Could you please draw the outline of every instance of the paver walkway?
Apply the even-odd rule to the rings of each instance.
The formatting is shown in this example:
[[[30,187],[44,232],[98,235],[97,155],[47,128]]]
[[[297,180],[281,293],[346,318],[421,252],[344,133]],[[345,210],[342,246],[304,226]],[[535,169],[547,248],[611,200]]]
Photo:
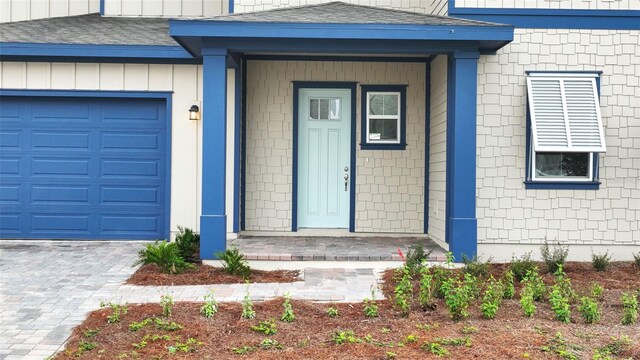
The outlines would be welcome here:
[[[240,238],[229,241],[229,245],[235,245],[249,260],[327,261],[400,261],[399,248],[405,256],[413,245],[422,244],[426,252],[430,252],[429,261],[445,261],[445,250],[432,240],[422,237],[396,237],[374,236],[361,237],[357,236],[340,237],[270,236],[241,236]]]
[[[170,293],[176,301],[201,301],[210,288],[214,290],[218,301],[236,301],[242,299],[248,289],[253,300],[262,300],[280,296],[289,292],[293,298],[326,301],[359,301],[370,295],[370,290],[378,286],[379,274],[372,269],[303,269],[302,281],[288,284],[240,284],[201,286],[145,287],[126,285],[122,284],[136,269],[130,266],[135,262],[138,250],[144,245],[140,242],[109,242],[11,241],[2,240],[0,244],[0,359],[43,359],[59,350],[71,333],[72,329],[83,321],[87,313],[98,308],[100,300],[134,303],[143,302],[158,302],[161,295]]]

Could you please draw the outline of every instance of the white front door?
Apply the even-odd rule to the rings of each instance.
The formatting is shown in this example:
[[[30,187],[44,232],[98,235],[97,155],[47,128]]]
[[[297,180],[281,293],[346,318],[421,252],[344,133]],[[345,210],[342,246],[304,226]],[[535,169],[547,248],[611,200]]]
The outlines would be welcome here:
[[[298,198],[297,215],[299,228],[349,228],[350,186],[349,178],[350,174],[351,140],[351,89],[300,89],[298,109]]]

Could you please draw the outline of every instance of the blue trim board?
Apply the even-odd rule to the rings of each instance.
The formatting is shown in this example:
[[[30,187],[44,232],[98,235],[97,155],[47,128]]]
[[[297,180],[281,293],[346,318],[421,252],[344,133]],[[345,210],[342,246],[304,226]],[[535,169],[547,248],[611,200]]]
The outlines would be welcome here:
[[[292,183],[292,232],[298,231],[297,217],[298,195],[298,177],[297,173],[298,159],[298,112],[299,90],[304,88],[323,89],[349,89],[351,92],[351,135],[350,178],[350,188],[351,186],[350,196],[349,232],[355,232],[355,222],[356,182],[356,140],[357,136],[356,131],[356,116],[357,82],[308,81],[293,81],[293,126]]]
[[[201,259],[213,259],[216,252],[226,250],[226,231],[227,227],[226,214],[226,143],[227,71],[227,63],[226,54],[206,55],[203,60],[203,97],[202,136],[203,140],[202,149],[202,214],[200,218],[201,244],[200,253]]]
[[[429,192],[430,170],[430,120],[431,116],[430,111],[431,81],[431,64],[435,57],[431,56],[425,60],[425,163],[424,186],[424,222],[423,220],[424,227],[423,231],[426,235],[428,233],[429,209]]]
[[[406,91],[407,85],[361,85],[361,139],[360,148],[363,150],[406,150],[406,110],[407,106],[406,99]],[[400,144],[393,144],[369,143],[367,139],[368,135],[366,132],[367,126],[367,115],[368,111],[367,106],[367,97],[369,92],[400,92],[400,102],[399,106],[400,116]]]
[[[247,153],[246,147],[247,117],[246,115],[247,103],[246,99],[247,95],[247,59],[242,57],[241,62],[241,77],[242,82],[241,105],[242,106],[241,113],[241,168],[240,197],[241,195],[240,216],[240,230],[244,232],[246,221],[245,215],[246,203],[246,175]]]
[[[525,106],[526,116],[526,135],[525,182],[525,189],[551,189],[590,190],[599,190],[600,183],[599,180],[599,154],[594,152],[593,156],[592,167],[593,181],[588,182],[572,181],[532,181],[531,155],[533,157],[533,148],[531,142],[531,126],[532,128],[528,99],[527,97]],[[525,71],[526,74],[539,73],[558,73],[581,74],[595,74],[602,75],[603,71],[539,71]],[[601,92],[600,87],[601,79],[599,75],[596,79],[596,87],[599,98]]]
[[[68,44],[24,43],[1,43],[0,60],[7,61],[16,61],[20,60],[33,61],[45,61],[100,62],[124,61],[128,62],[132,59],[142,60],[146,63],[152,63],[156,61],[182,63],[197,63],[201,61],[194,59],[182,46],[158,46],[136,45],[102,45]]]
[[[234,174],[233,191],[234,195],[233,200],[233,232],[238,234],[240,225],[240,182],[241,176],[240,172],[241,166],[241,128],[242,96],[242,77],[244,76],[242,73],[242,64],[235,69],[234,84],[235,82],[234,103]]]
[[[94,98],[112,98],[135,99],[160,99],[165,101],[166,107],[166,145],[166,161],[165,165],[166,169],[165,188],[165,228],[164,232],[166,240],[170,238],[171,192],[171,165],[172,125],[172,100],[173,92],[159,91],[101,91],[69,90],[33,90],[11,89],[0,89],[0,97],[4,96],[25,97],[71,97]]]
[[[247,55],[246,58],[250,60],[282,61],[329,61],[338,62],[342,61],[347,62],[392,62],[415,63],[423,63],[426,58],[424,57],[401,57],[381,56],[377,57],[365,56],[337,56],[327,55],[329,56],[319,55],[315,56],[309,55]]]
[[[513,25],[519,28],[549,28],[572,29],[599,29],[622,30],[635,30],[640,29],[640,10],[594,10],[560,9],[514,8],[487,8],[455,7],[455,0],[449,0],[448,16]]]
[[[233,0],[229,0],[229,9],[228,7],[229,14],[233,14],[235,9],[234,10],[235,1]]]
[[[105,15],[105,1],[107,0],[100,0],[99,9],[100,15],[103,16]]]

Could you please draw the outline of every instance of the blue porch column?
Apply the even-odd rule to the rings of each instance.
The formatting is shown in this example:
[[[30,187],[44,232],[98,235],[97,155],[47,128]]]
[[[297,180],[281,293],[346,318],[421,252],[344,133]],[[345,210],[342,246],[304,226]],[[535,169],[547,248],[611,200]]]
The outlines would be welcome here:
[[[203,98],[202,121],[203,142],[202,159],[202,212],[200,220],[200,230],[201,240],[200,255],[202,259],[214,259],[216,251],[224,251],[226,247],[226,235],[225,190],[226,176],[226,140],[227,68],[226,63],[227,57],[226,50],[212,49],[203,52]]]
[[[449,248],[457,262],[461,262],[463,254],[472,259],[477,253],[476,185],[476,114],[477,92],[477,64],[479,56],[479,52],[454,52],[449,54],[447,92],[447,147],[446,188],[446,236]]]

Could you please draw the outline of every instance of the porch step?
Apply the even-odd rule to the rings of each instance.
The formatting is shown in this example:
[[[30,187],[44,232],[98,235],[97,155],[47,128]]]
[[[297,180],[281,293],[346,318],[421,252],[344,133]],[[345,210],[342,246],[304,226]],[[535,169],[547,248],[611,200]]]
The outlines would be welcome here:
[[[404,261],[400,255],[399,250],[406,256],[413,245],[421,243],[426,252],[431,252],[427,260],[440,262],[446,260],[445,250],[432,240],[426,238],[408,237],[298,237],[288,236],[284,237],[270,236],[242,236],[237,239],[229,240],[228,246],[235,246],[249,260],[284,261]]]

